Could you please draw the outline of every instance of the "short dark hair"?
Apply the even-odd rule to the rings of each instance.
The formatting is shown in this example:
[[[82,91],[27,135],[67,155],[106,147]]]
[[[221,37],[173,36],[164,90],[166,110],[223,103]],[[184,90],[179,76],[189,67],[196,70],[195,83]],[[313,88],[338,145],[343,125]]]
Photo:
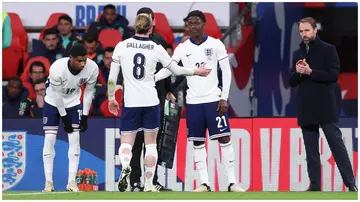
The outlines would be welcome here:
[[[306,17],[302,19],[298,22],[298,27],[300,24],[301,23],[309,23],[312,27],[314,30],[316,27],[316,22],[314,18],[310,17]]]
[[[137,11],[137,15],[144,13],[150,15],[153,21],[154,19],[154,13],[152,9],[148,7],[143,7],[141,8]]]
[[[87,50],[85,46],[84,45],[80,43],[77,43],[73,45],[70,51],[70,55],[73,57],[84,56],[87,54]]]
[[[116,11],[116,9],[114,5],[112,4],[108,4],[104,6],[103,11],[107,9],[111,9],[115,11]]]
[[[43,79],[39,79],[35,81],[34,85],[45,83],[46,83],[47,78],[46,80],[46,78],[41,78]]]
[[[45,71],[45,66],[42,62],[38,61],[34,61],[34,62],[30,64],[30,70],[29,70],[31,74],[33,70],[34,65],[35,66],[41,66],[43,70],[44,74],[46,70]]]
[[[82,39],[84,42],[91,43],[95,41],[96,42],[98,42],[98,37],[97,33],[93,32],[85,32],[82,37]]]
[[[105,54],[105,52],[114,52],[114,47],[108,47],[106,48],[105,48],[103,53]]]
[[[58,37],[56,29],[52,28],[47,28],[49,29],[45,29],[43,37],[44,38],[48,35],[56,35],[56,37]]]
[[[192,10],[184,20],[186,19],[187,20],[191,17],[200,17],[198,18],[202,19],[203,22],[206,23],[206,18],[203,12],[199,10],[194,10],[193,12]]]
[[[20,86],[22,86],[22,82],[21,78],[17,76],[12,76],[14,77],[9,78],[8,83],[11,81],[19,82],[20,84]]]
[[[64,20],[70,22],[71,26],[72,24],[72,19],[69,15],[65,14],[61,16],[60,16],[58,20],[58,22],[59,24],[61,20]]]

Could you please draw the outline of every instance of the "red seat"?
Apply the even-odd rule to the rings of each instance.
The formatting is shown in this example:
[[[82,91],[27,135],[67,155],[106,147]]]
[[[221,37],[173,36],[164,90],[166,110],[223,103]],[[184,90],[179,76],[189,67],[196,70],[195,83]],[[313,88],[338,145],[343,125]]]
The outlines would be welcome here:
[[[3,60],[2,64],[3,66],[2,70],[3,74],[3,79],[6,80],[14,76],[17,76],[17,72],[21,64],[21,62],[23,55],[22,48],[19,46],[11,46],[7,48],[2,50],[2,56]]]
[[[121,33],[118,30],[114,29],[103,29],[99,34],[99,35],[98,39],[102,45],[104,49],[108,47],[115,47],[117,44],[118,43],[123,40],[122,37]]]
[[[28,41],[28,36],[26,31],[18,14],[14,13],[8,13],[9,16],[11,21],[12,35],[12,39],[11,46],[20,46],[23,52],[25,52],[27,51]]]
[[[50,15],[44,28],[41,32],[39,38],[39,40],[42,40],[43,38],[44,31],[49,28],[51,28],[56,25],[58,24],[58,19],[63,15],[67,13],[54,13]]]
[[[165,38],[165,39],[168,44],[173,44],[174,40],[174,37],[173,32],[166,17],[163,13],[154,13],[154,16],[156,23],[154,32],[158,34]]]
[[[36,94],[33,88],[33,85],[28,80],[30,77],[30,66],[33,62],[38,61],[44,64],[45,68],[45,73],[47,77],[49,75],[50,63],[48,59],[44,57],[40,56],[38,57],[34,57],[30,59],[29,60],[26,65],[23,73],[21,76],[21,80],[22,80],[24,87],[26,87],[28,89],[29,95],[28,97],[33,100],[35,100],[36,96]]]
[[[49,74],[49,70],[51,65],[49,61],[46,57],[40,56],[36,56],[38,57],[34,57],[28,60],[24,69],[24,71],[22,75],[21,76],[22,81],[25,82],[29,79],[30,71],[30,65],[34,62],[38,61],[44,64],[45,68],[45,72],[47,77]]]
[[[206,18],[206,24],[204,29],[204,33],[214,38],[216,38],[220,39],[222,36],[222,34],[220,28],[218,26],[216,21],[214,17],[211,13],[204,13],[204,14]]]
[[[108,117],[120,117],[121,115],[122,99],[122,97],[123,91],[120,89],[115,92],[115,100],[118,102],[120,110],[119,108],[118,113],[118,115],[116,116],[111,113],[108,108],[108,104],[109,100],[107,98],[100,106],[100,110],[103,115],[103,116]]]

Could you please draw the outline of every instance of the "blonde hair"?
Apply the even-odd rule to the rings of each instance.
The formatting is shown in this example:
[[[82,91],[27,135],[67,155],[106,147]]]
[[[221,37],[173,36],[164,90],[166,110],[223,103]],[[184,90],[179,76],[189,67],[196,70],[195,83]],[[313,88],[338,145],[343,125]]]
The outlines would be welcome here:
[[[137,34],[147,34],[150,29],[152,28],[153,24],[152,20],[148,14],[140,14],[136,17],[135,26],[135,30]]]

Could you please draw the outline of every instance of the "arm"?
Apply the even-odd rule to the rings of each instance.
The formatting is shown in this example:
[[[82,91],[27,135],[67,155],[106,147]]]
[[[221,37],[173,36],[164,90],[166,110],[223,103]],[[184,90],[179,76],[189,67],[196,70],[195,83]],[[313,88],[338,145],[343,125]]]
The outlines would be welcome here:
[[[330,46],[332,47],[328,49],[328,52],[326,56],[325,65],[328,70],[324,70],[312,69],[312,71],[310,75],[311,80],[319,82],[332,83],[337,82],[340,70],[340,63],[338,55],[335,46]]]
[[[4,21],[3,26],[3,42],[2,47],[3,49],[9,47],[11,45],[12,37],[12,32],[10,18],[11,17],[7,16]]]
[[[155,82],[162,80],[170,76],[172,73],[169,69],[165,68],[161,69],[158,73],[155,74]]]
[[[83,114],[84,116],[88,116],[89,112],[92,102],[95,92],[95,87],[99,71],[97,66],[96,68],[90,79],[86,84],[85,91],[84,89],[83,107]]]
[[[113,59],[113,62],[111,64],[109,76],[108,81],[108,99],[111,100],[115,100],[116,82],[119,74],[120,68],[120,64],[116,62],[115,63]]]
[[[222,90],[221,99],[226,100],[228,99],[230,87],[231,81],[231,71],[228,57],[226,57],[219,61],[220,66],[222,73],[223,88]]]
[[[56,81],[56,79],[53,79],[50,75],[50,86],[52,89],[55,95],[56,106],[59,112],[60,116],[62,116],[62,117],[67,115],[66,110],[65,112],[65,107],[62,94],[62,86],[60,81]]]

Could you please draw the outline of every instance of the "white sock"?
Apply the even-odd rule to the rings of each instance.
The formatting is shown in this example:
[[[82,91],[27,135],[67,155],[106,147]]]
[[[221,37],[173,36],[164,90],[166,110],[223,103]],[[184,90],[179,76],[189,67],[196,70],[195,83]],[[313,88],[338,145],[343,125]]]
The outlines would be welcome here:
[[[200,184],[206,183],[205,184],[209,185],[208,173],[206,161],[207,155],[205,147],[205,144],[198,146],[194,146],[194,160],[196,165],[196,169],[198,172],[200,180]]]
[[[132,146],[130,144],[126,143],[122,143],[119,148],[118,153],[119,158],[122,166],[124,168],[130,165],[130,163],[132,156]],[[130,152],[131,153],[126,153],[122,152],[125,150],[129,150]]]
[[[80,135],[78,131],[76,132],[70,133],[68,134],[69,146],[68,154],[69,164],[69,170],[68,183],[73,182],[75,182],[76,174],[77,173],[80,156]]]
[[[222,153],[222,158],[223,164],[225,167],[228,179],[229,184],[231,183],[235,183],[236,185],[235,173],[235,169],[234,162],[235,156],[233,148],[231,141],[229,142],[224,144],[220,144]]]
[[[55,130],[45,130],[45,135],[43,151],[43,160],[45,177],[46,181],[53,181],[52,177],[53,173],[53,166],[55,154],[55,150],[54,147],[56,140],[56,135],[57,131]]]
[[[145,186],[146,188],[150,188],[153,184],[153,180],[157,162],[158,156],[157,148],[156,144],[148,144],[146,145],[145,146],[146,150],[145,155]],[[147,159],[151,159],[153,160],[149,162]],[[154,157],[154,158],[146,158],[148,157]],[[153,162],[154,159],[155,157],[155,162],[154,160]],[[148,166],[151,165],[153,166]],[[150,175],[152,176],[149,176]]]

